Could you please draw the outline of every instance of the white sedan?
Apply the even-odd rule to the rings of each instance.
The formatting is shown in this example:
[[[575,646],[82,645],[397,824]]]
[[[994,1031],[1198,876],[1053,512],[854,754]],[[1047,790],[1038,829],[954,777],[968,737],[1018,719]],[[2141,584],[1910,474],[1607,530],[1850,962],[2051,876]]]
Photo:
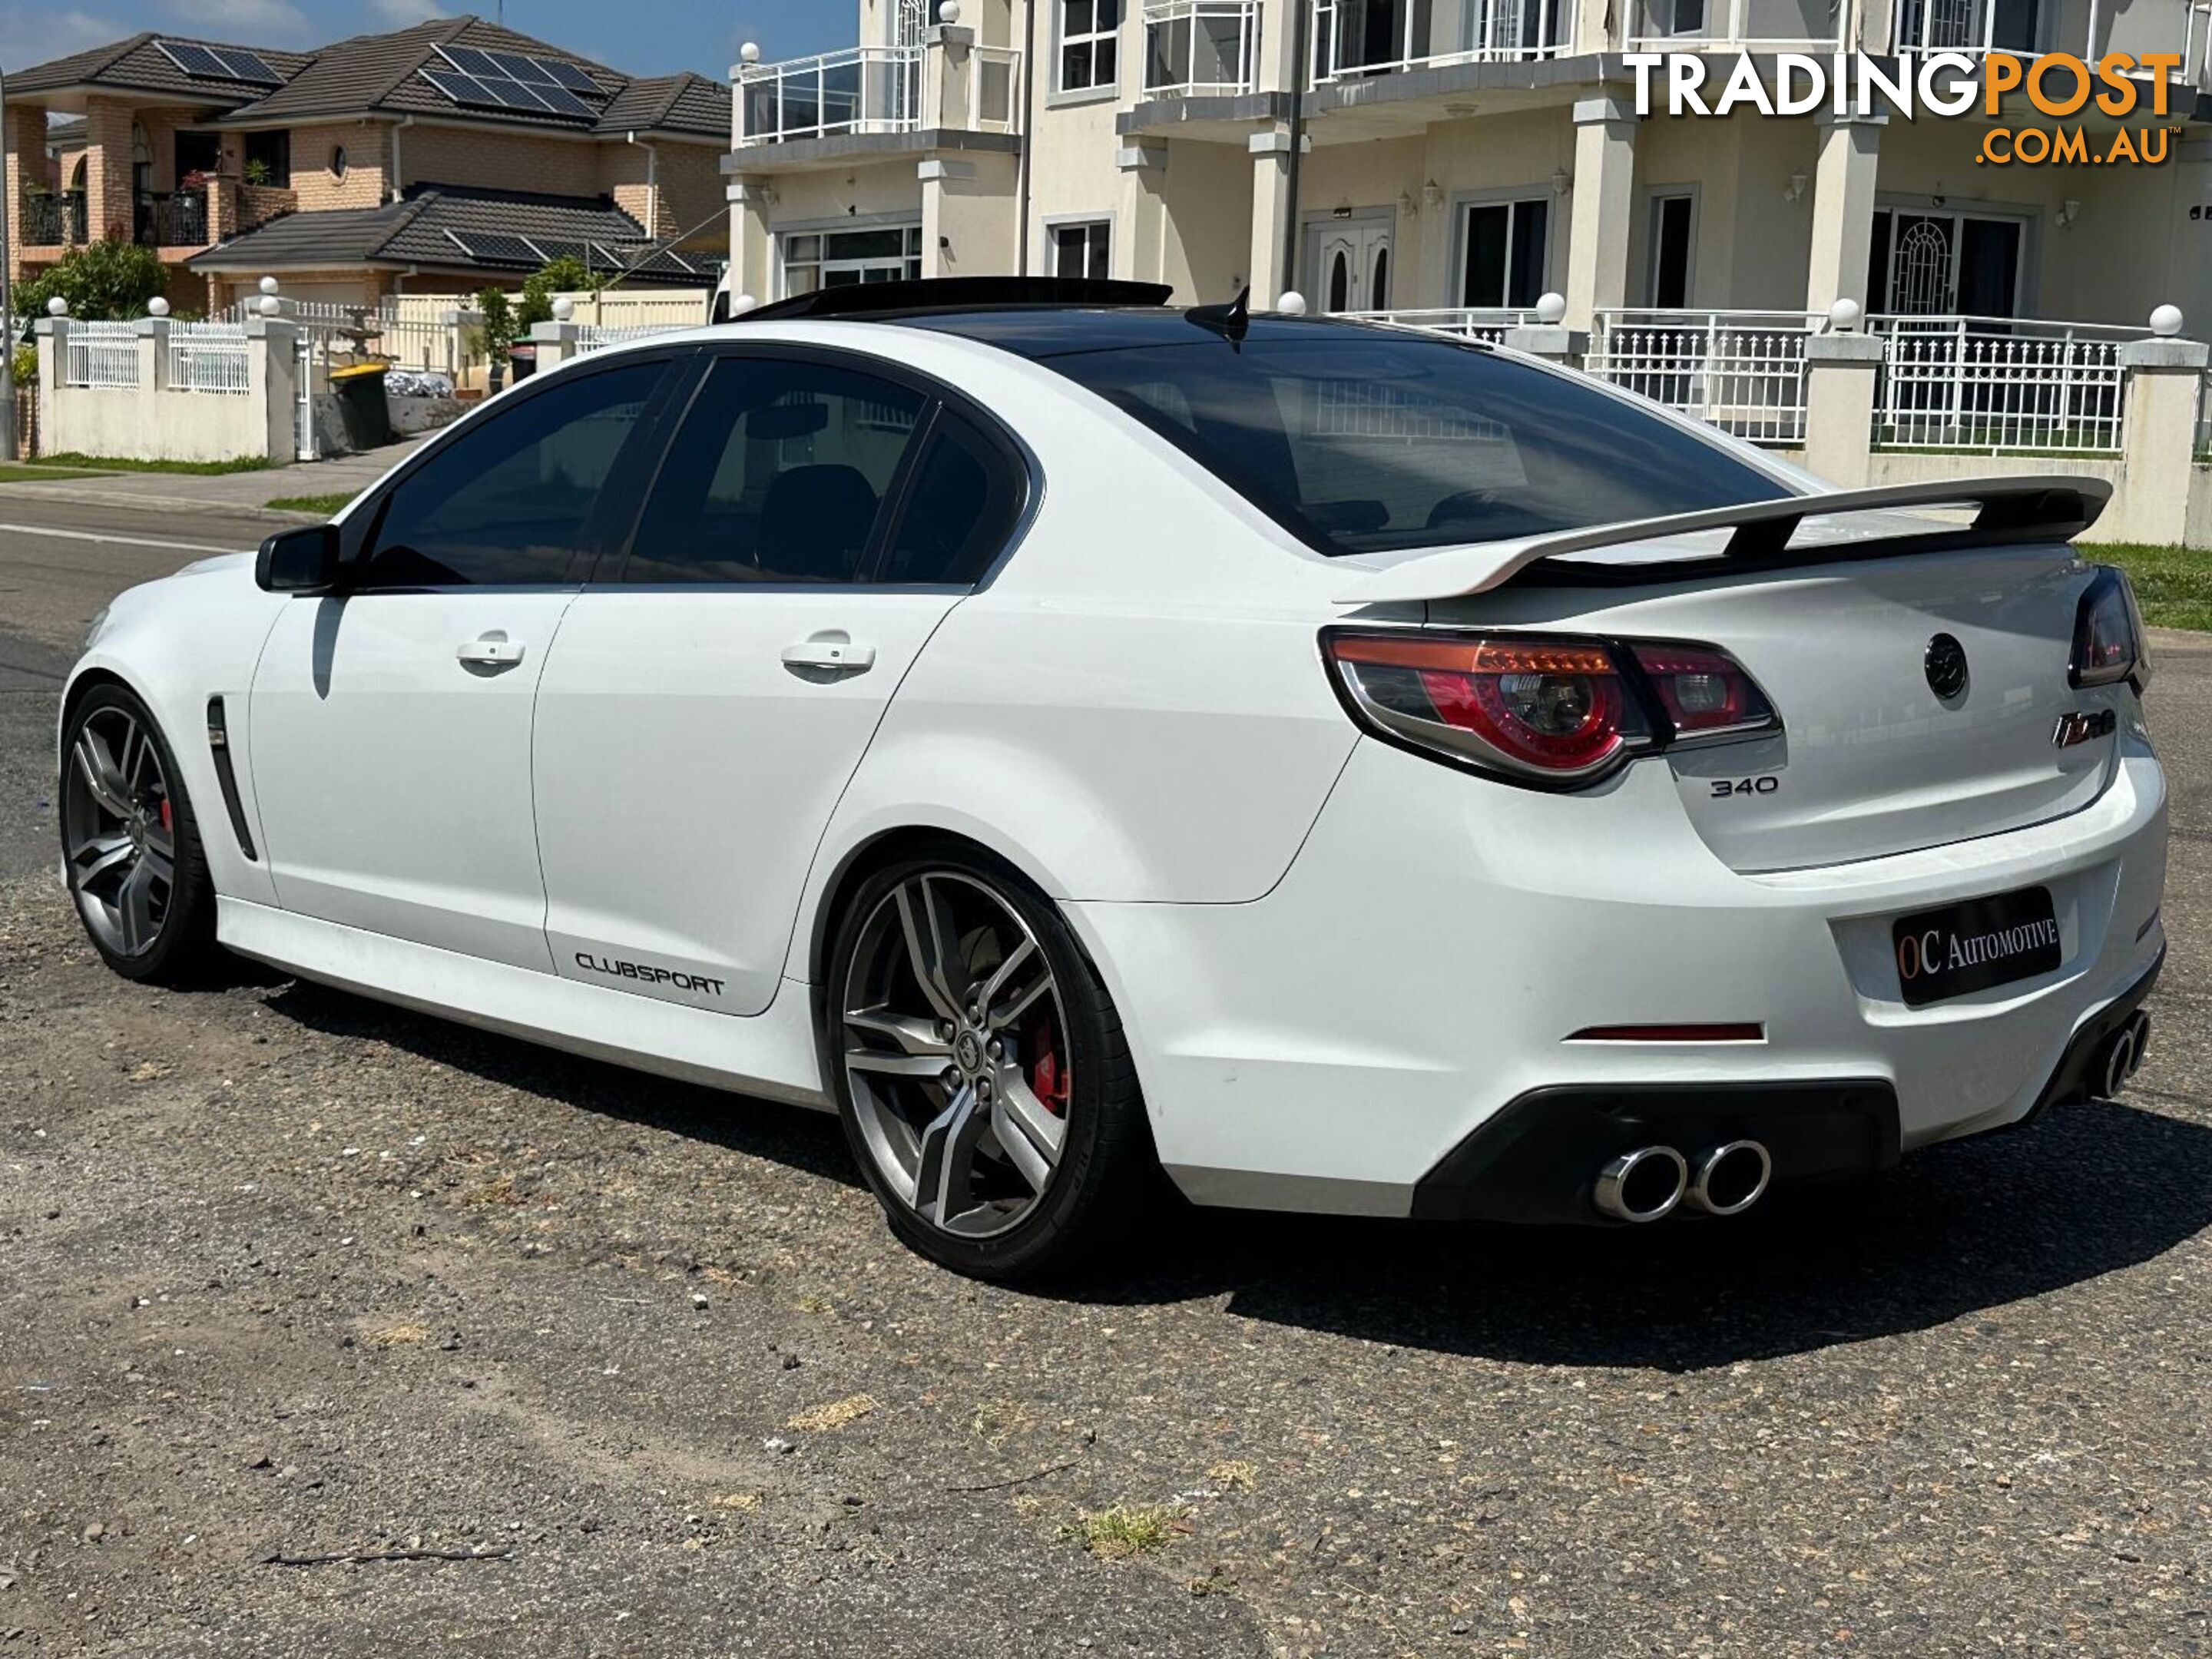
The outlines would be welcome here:
[[[2138,700],[2148,665],[2126,580],[2069,548],[2104,503],[2102,484],[2063,477],[1840,494],[1651,402],[1492,346],[1343,322],[1167,307],[1164,289],[1024,282],[834,289],[728,325],[605,351],[521,384],[409,459],[338,518],[124,594],[95,625],[60,716],[64,871],[92,941],[118,973],[178,982],[228,951],[375,997],[665,1074],[835,1111],[900,1236],[962,1272],[1004,1277],[1097,1259],[1161,1172],[1198,1203],[1396,1216],[1626,1223],[1742,1212],[1776,1184],[1868,1175],[1924,1144],[1999,1128],[2126,1082],[2148,1031],[2140,1008],[2161,961],[2166,790]]]

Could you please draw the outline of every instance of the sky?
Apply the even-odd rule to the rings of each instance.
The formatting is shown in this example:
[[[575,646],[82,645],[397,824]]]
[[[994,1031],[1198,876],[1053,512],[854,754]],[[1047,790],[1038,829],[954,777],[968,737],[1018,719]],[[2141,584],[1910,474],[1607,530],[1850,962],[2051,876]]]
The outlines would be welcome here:
[[[855,45],[858,0],[503,0],[507,25],[629,74],[659,74],[690,69],[719,80],[726,77],[741,41],[757,40],[769,62]],[[11,71],[151,28],[246,45],[300,48],[471,9],[488,18],[496,15],[501,0],[59,0],[58,3],[27,4],[0,0],[0,70]]]

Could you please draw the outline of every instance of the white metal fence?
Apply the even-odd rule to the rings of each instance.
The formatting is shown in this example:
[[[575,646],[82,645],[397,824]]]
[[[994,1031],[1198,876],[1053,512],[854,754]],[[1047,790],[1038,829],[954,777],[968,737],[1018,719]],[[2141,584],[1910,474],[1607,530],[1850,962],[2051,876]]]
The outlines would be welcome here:
[[[1342,313],[1350,319],[1380,323],[1445,333],[1462,338],[1502,343],[1507,330],[1536,321],[1534,312],[1527,310],[1458,307],[1447,308],[1361,311]]]
[[[1875,448],[1942,450],[1991,454],[2056,452],[2117,455],[2122,447],[2124,386],[2121,347],[2144,331],[2086,325],[1969,316],[1882,316],[1869,319],[1869,327],[1887,343],[1876,396],[1872,438]]]
[[[242,395],[249,392],[249,340],[242,325],[230,324],[181,322],[168,325],[167,384],[174,390]]]
[[[590,351],[678,331],[694,325],[662,323],[615,326],[579,324],[576,330],[578,349],[581,351]]]
[[[2200,395],[2193,449],[2194,457],[2200,461],[2212,460],[2212,373],[2209,373],[2200,382]]]
[[[1807,408],[1805,343],[1817,319],[1810,314],[1783,312],[1601,310],[1596,314],[1585,368],[1594,375],[1757,443],[1789,446],[1804,441]]]
[[[139,384],[137,325],[131,322],[71,322],[67,330],[63,384],[73,387],[107,389],[134,389]]]
[[[1468,0],[1465,8],[1407,4],[1379,19],[1365,0],[1316,0],[1310,72],[1315,85],[1406,70],[1482,62],[1527,61],[1561,56],[1572,31],[1572,9],[1565,0]]]

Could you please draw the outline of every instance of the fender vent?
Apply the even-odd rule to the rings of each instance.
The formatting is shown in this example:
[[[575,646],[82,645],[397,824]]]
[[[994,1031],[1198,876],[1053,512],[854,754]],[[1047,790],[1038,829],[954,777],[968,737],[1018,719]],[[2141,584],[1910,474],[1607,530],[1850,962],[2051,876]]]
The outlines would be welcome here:
[[[257,851],[246,821],[236,783],[228,735],[224,699],[220,696],[210,698],[207,708],[207,733],[213,762],[228,817],[242,854],[247,860],[258,862]]]

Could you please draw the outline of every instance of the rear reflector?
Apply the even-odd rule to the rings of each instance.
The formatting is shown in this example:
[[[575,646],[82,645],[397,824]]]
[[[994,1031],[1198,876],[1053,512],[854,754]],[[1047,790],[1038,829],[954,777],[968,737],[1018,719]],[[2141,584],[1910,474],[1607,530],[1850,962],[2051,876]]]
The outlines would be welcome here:
[[[1565,1040],[1572,1042],[1661,1042],[1709,1043],[1764,1042],[1763,1024],[1733,1024],[1623,1025],[1586,1027],[1572,1034]]]

